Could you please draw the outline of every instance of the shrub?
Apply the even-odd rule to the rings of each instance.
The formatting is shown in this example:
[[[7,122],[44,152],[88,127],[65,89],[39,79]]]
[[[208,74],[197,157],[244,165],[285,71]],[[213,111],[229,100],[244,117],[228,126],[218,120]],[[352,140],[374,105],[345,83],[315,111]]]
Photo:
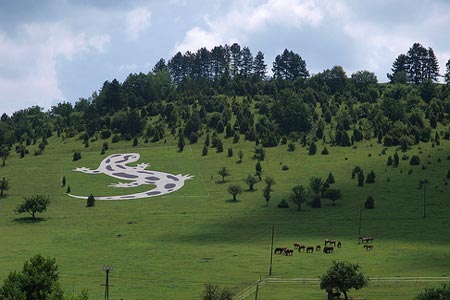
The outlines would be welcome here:
[[[289,208],[289,206],[288,202],[284,199],[282,199],[278,205],[277,207],[280,208]]]
[[[446,176],[447,179],[450,179],[450,169],[449,169]]]
[[[289,167],[287,165],[283,165],[282,168],[283,171],[289,170]]]
[[[77,161],[81,159],[81,153],[78,151],[77,151],[73,153],[73,161]]]
[[[285,136],[284,135],[281,139],[281,144],[284,145],[287,143],[287,137]]]
[[[138,145],[138,139],[136,136],[133,140],[133,145],[134,147]]]
[[[392,156],[389,156],[387,160],[387,166],[392,166],[393,162],[393,160]]]
[[[190,144],[194,144],[197,143],[198,139],[198,134],[196,132],[192,132],[189,136],[189,140]]]
[[[222,142],[219,138],[217,141],[217,152],[221,153],[222,152],[224,151],[223,147],[223,143]]]
[[[108,141],[107,143],[106,141],[104,142],[102,147],[105,151],[109,149]]]
[[[71,191],[71,189],[70,184],[67,188],[66,193],[68,193],[68,195]]]
[[[118,135],[114,135],[112,138],[111,142],[114,143],[116,143],[120,141],[120,136]]]
[[[42,153],[42,150],[39,149],[34,151],[34,156],[37,156],[42,155],[43,151]]]
[[[406,154],[403,154],[402,156],[402,160],[408,160],[409,158],[410,157]]]
[[[288,144],[288,151],[292,152],[295,151],[295,144],[291,142],[291,143]]]
[[[328,175],[327,180],[326,178],[326,183],[330,184],[334,184],[335,182],[335,180],[333,174],[330,172]]]
[[[409,164],[412,165],[419,165],[420,163],[420,158],[418,156],[414,155],[413,155],[410,160]]]
[[[328,155],[329,153],[328,149],[325,147],[324,148],[321,152],[322,155]]]
[[[373,209],[374,207],[374,198],[372,196],[368,196],[364,204],[365,209]]]
[[[208,147],[207,146],[203,146],[202,152],[202,156],[206,156],[208,153]]]
[[[366,182],[367,183],[375,183],[375,180],[376,176],[373,170],[371,170],[371,172],[367,175]]]
[[[309,147],[309,155],[315,155],[317,151],[317,147],[315,143],[313,142],[312,142]]]
[[[364,184],[364,178],[365,180],[364,174],[362,169],[358,174],[358,186],[361,186],[361,188]]]
[[[91,207],[95,206],[95,199],[93,195],[91,193],[90,195],[87,199],[87,202],[86,207]]]
[[[230,146],[230,148],[228,148],[228,157],[232,157],[233,155],[233,150]]]
[[[103,139],[107,139],[111,137],[111,131],[108,129],[103,129],[102,131],[101,129],[100,136]]]
[[[233,137],[233,143],[238,143],[240,139],[240,137],[239,133],[235,132],[234,136]]]
[[[314,208],[320,208],[321,206],[321,201],[320,197],[314,197],[311,203],[311,207]]]

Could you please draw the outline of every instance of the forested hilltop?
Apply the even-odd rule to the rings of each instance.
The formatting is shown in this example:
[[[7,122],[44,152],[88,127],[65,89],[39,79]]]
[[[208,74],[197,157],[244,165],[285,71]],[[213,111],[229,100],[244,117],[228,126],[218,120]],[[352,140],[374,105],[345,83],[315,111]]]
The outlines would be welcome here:
[[[241,137],[266,147],[276,146],[280,141],[288,139],[310,146],[320,139],[331,145],[349,146],[361,140],[375,138],[386,146],[400,145],[404,148],[417,143],[431,141],[438,144],[441,138],[450,139],[450,131],[447,127],[450,113],[450,58],[447,63],[444,79],[447,84],[438,84],[439,66],[433,50],[416,43],[404,54],[400,54],[393,63],[392,71],[388,76],[390,83],[379,83],[374,73],[365,70],[356,72],[348,76],[342,67],[336,66],[313,75],[308,71],[306,63],[299,54],[286,49],[274,59],[272,70],[273,76],[268,76],[264,55],[260,50],[254,57],[248,47],[242,47],[236,43],[230,46],[217,46],[210,51],[203,47],[195,52],[178,53],[167,61],[160,59],[149,73],[130,74],[122,84],[116,79],[104,83],[100,90],[87,99],[80,99],[73,105],[68,102],[59,103],[46,112],[37,106],[15,112],[12,116],[2,114],[0,125],[0,143],[4,160],[13,149],[23,157],[28,154],[27,146],[38,143],[39,149],[30,154],[41,155],[44,151],[47,138],[54,134],[64,138],[81,137],[87,148],[91,139],[133,140],[136,144],[141,137],[145,143],[166,140],[169,135],[176,138],[181,151],[186,142],[197,143],[199,137],[210,131],[213,135],[223,134],[237,142]],[[435,130],[440,122],[443,126]],[[17,143],[15,150],[10,147]]]

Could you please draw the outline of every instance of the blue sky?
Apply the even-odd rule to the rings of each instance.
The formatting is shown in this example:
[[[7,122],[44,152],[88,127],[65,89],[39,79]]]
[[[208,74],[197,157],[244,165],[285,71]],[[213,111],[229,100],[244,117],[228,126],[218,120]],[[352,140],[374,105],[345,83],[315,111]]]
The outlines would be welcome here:
[[[167,60],[177,52],[194,51],[201,47],[211,48],[217,45],[236,42],[249,47],[253,54],[260,50],[265,54],[266,63],[270,69],[275,56],[287,48],[301,55],[312,74],[340,64],[349,76],[355,71],[366,70],[374,72],[380,81],[386,81],[386,75],[398,54],[405,53],[414,42],[419,42],[426,47],[432,47],[440,62],[441,73],[445,72],[445,64],[450,57],[450,1],[388,0],[367,1],[355,0],[192,0],[145,1],[141,0],[117,1],[95,0],[0,0],[0,115],[39,104],[46,110],[56,103],[64,101],[74,102],[81,97],[87,98],[107,80],[117,79],[122,82],[129,73],[149,72],[157,60],[162,57]]]

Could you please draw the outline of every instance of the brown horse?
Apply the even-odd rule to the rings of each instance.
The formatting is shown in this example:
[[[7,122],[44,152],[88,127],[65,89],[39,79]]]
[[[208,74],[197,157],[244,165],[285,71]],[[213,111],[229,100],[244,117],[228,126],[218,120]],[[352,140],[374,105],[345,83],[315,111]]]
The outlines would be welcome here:
[[[366,250],[366,251],[370,251],[373,250],[373,245],[363,245],[363,248],[367,249]]]
[[[298,243],[294,243],[293,245],[295,249],[298,249],[300,246],[300,244]]]
[[[314,251],[314,247],[312,246],[308,246],[306,249],[306,253],[313,253]]]
[[[372,243],[374,239],[373,237],[364,236],[360,236],[359,239],[360,242],[364,244],[364,243],[368,244],[366,243]]]
[[[301,252],[303,250],[304,253],[306,247],[304,246],[306,245],[300,245],[298,249],[298,252]]]

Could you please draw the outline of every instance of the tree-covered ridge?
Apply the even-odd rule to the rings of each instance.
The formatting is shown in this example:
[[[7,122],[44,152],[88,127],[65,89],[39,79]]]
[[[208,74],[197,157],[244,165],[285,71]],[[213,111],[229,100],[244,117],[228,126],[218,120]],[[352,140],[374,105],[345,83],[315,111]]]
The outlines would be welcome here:
[[[390,84],[380,84],[374,73],[365,70],[356,72],[348,76],[342,67],[336,66],[311,76],[306,67],[306,63],[299,54],[286,50],[275,58],[272,77],[267,76],[267,68],[261,51],[254,58],[249,48],[237,44],[214,47],[211,51],[203,47],[194,53],[176,54],[167,63],[161,58],[150,73],[130,74],[122,84],[116,79],[104,83],[100,90],[87,99],[80,99],[73,105],[65,101],[52,107],[47,113],[37,106],[15,112],[12,116],[2,115],[0,125],[0,145],[11,147],[14,143],[19,143],[15,150],[24,154],[27,145],[39,143],[38,155],[44,151],[47,137],[55,133],[69,138],[80,134],[87,147],[90,137],[111,138],[113,142],[122,139],[130,140],[136,137],[142,137],[149,141],[160,141],[170,134],[182,140],[186,138],[193,144],[208,130],[237,140],[241,137],[265,146],[276,146],[283,135],[307,145],[321,140],[332,145],[348,146],[363,139],[375,138],[386,146],[399,145],[406,147],[414,143],[431,141],[438,143],[440,138],[450,138],[449,130],[433,131],[439,122],[446,126],[450,112],[450,86],[435,83],[439,70],[432,48],[426,49],[416,42],[406,54],[402,54],[395,60]],[[445,78],[449,77],[449,61]]]

